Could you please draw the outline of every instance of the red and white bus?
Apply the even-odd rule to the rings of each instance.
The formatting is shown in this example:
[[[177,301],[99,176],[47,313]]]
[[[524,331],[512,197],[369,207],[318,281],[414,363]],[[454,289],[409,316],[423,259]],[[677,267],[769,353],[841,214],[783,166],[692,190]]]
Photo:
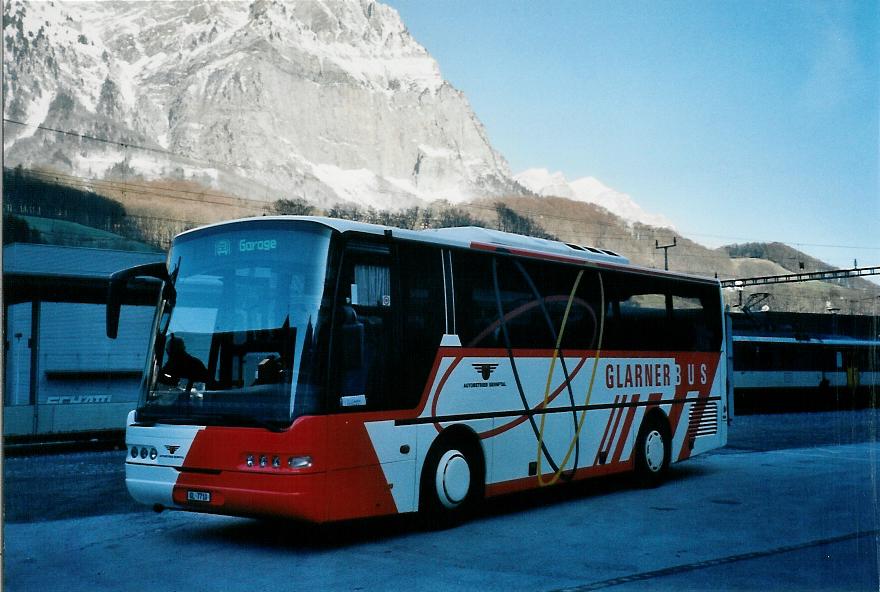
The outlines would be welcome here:
[[[727,371],[721,293],[718,281],[636,267],[611,251],[475,228],[413,231],[319,217],[263,217],[213,225],[183,233],[174,240],[166,264],[140,266],[114,274],[108,306],[108,335],[116,336],[117,303],[132,278],[150,276],[164,281],[139,403],[128,419],[126,481],[133,498],[156,507],[235,515],[278,515],[319,522],[420,511],[439,520],[455,521],[482,498],[634,469],[648,483],[658,483],[670,464],[724,445],[727,437]]]

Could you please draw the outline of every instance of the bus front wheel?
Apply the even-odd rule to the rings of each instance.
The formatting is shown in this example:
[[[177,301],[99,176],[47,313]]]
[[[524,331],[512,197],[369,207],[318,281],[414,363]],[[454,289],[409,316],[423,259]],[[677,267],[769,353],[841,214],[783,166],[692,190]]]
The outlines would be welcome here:
[[[426,458],[422,473],[420,492],[420,511],[428,528],[445,528],[459,523],[469,515],[482,497],[484,485],[484,477],[481,451],[475,450],[476,446],[463,442],[451,442],[447,444],[439,443],[433,447]]]
[[[671,435],[667,422],[656,413],[646,418],[642,425],[636,440],[635,449],[635,470],[637,479],[642,486],[649,487],[654,487],[660,484],[665,477],[670,463],[671,455]]]

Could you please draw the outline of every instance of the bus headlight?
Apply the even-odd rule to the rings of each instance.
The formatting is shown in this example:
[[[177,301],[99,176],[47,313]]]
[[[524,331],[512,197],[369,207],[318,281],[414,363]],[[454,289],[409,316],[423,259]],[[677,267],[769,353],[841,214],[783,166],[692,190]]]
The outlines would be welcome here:
[[[156,448],[151,448],[149,454],[151,460],[156,460],[158,453]]]
[[[312,458],[309,456],[294,456],[288,458],[288,466],[293,469],[297,469],[310,467],[312,464]]]
[[[286,468],[284,464],[285,458],[282,454],[266,453],[248,453],[245,458],[245,463],[248,468],[269,469],[280,470],[284,468],[295,469],[302,469],[312,466],[312,457],[307,455],[286,457]]]

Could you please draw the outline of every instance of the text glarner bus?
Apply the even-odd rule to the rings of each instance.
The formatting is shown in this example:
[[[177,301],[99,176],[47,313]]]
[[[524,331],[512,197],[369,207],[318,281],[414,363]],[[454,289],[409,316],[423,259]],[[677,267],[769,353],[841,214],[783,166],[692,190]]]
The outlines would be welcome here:
[[[141,266],[114,274],[108,306],[108,335],[115,336],[119,300],[131,278],[151,276],[163,282],[141,397],[127,423],[126,483],[135,500],[158,507],[237,515],[281,515],[319,522],[418,511],[445,522],[461,516],[480,498],[633,469],[648,483],[659,481],[669,464],[726,444],[728,411],[725,342],[719,282],[635,267],[614,252],[474,228],[411,231],[316,217],[266,217],[219,224],[187,232],[175,238],[166,264]]]

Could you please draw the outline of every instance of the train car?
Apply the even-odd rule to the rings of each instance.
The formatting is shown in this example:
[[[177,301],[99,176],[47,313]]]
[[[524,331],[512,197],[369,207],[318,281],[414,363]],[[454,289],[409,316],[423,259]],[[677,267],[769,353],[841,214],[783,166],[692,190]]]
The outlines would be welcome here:
[[[822,315],[779,313],[771,317],[762,317],[759,313],[751,315],[757,319],[735,318],[733,334],[733,380],[737,413],[760,409],[777,410],[828,409],[842,407],[859,407],[875,404],[880,376],[880,341],[872,331],[877,325],[877,317],[856,317],[834,318]]]
[[[122,440],[125,418],[137,402],[158,290],[158,283],[143,282],[128,294],[121,311],[121,323],[125,330],[123,338],[115,342],[105,336],[106,297],[110,273],[122,267],[165,260],[164,254],[48,245],[14,243],[3,248],[3,312],[4,328],[3,433],[5,445],[41,443],[89,439]]]

